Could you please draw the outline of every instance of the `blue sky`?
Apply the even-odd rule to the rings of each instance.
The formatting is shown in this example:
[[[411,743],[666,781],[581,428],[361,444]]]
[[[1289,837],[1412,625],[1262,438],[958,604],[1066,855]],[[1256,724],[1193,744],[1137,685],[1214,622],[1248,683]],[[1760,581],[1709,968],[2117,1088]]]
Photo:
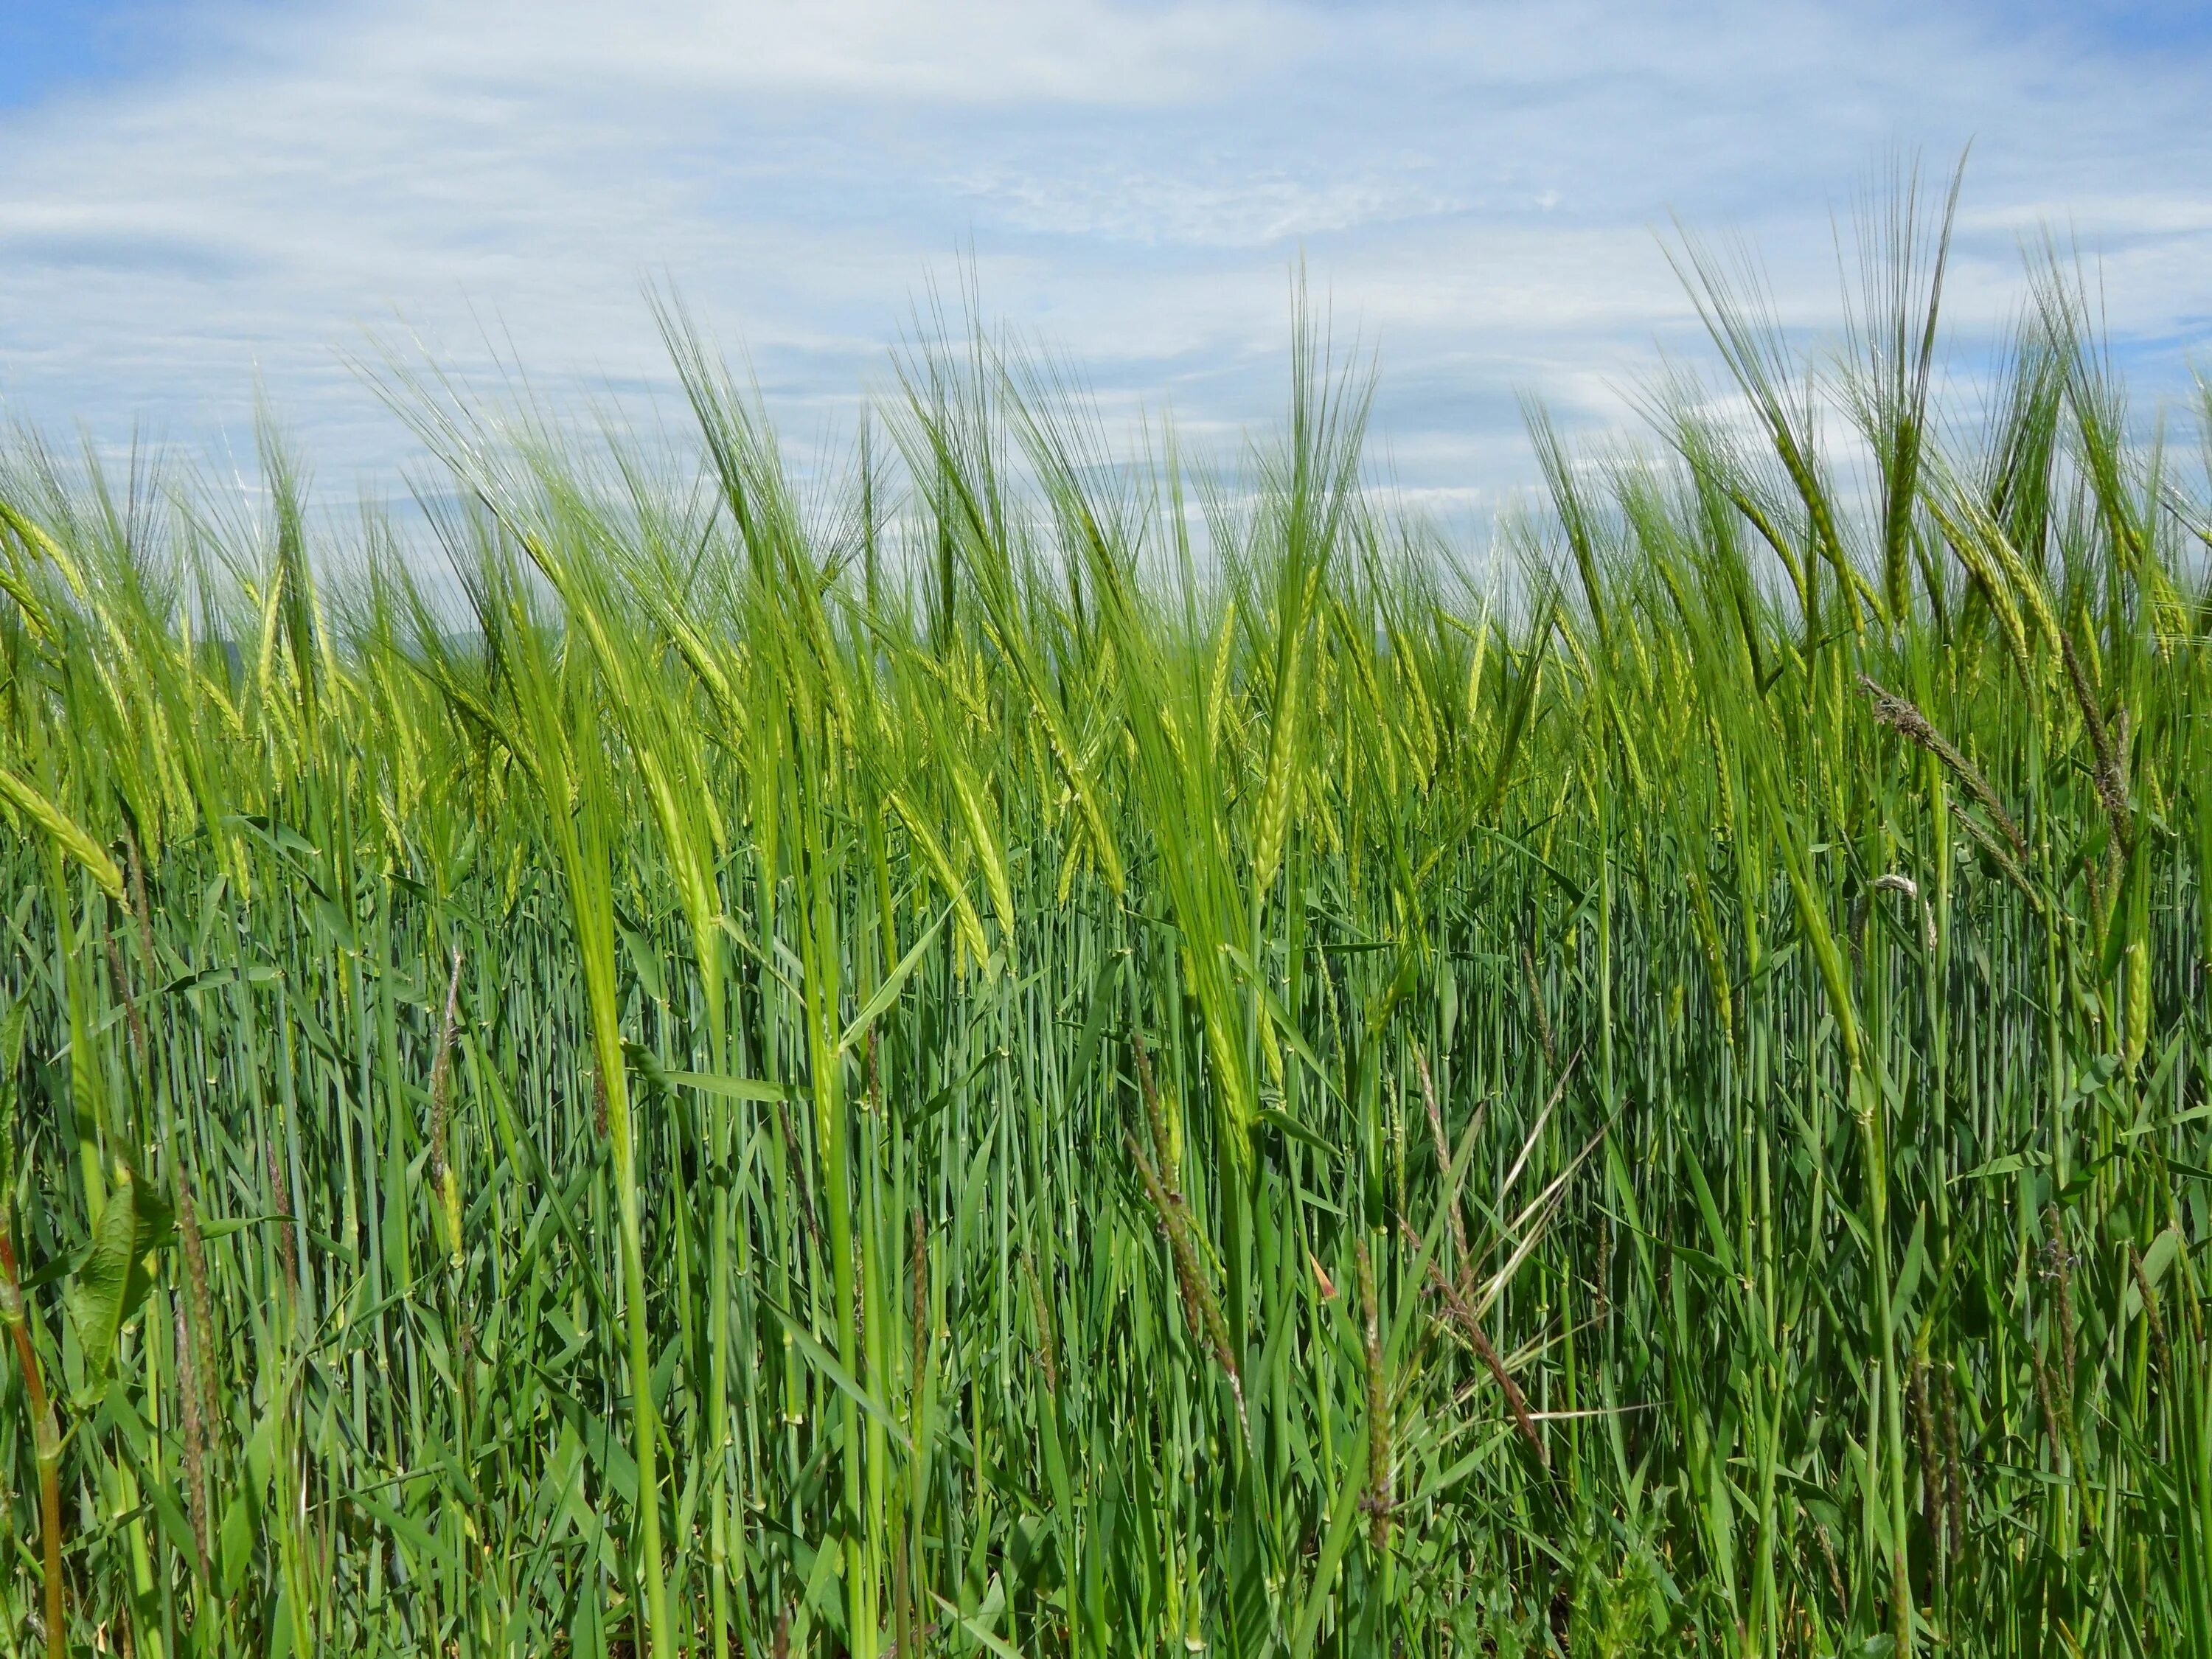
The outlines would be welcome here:
[[[0,10],[0,107],[11,107],[39,100],[66,85],[112,73],[115,66],[116,8],[104,5],[43,5],[16,0]]]
[[[795,441],[843,430],[927,289],[972,283],[988,315],[1068,353],[1115,416],[1167,410],[1203,442],[1267,423],[1280,402],[1291,271],[1301,258],[1337,330],[1376,355],[1378,450],[1406,487],[1478,512],[1529,471],[1513,400],[1533,390],[1584,431],[1632,423],[1633,392],[1667,356],[1700,362],[1694,324],[1661,247],[1670,216],[1759,249],[1783,316],[1815,338],[1839,324],[1836,226],[1888,157],[1918,151],[1939,172],[1972,140],[1952,295],[1962,370],[2021,300],[2020,246],[2049,227],[2084,250],[2115,339],[2148,398],[2179,396],[2212,334],[2212,8],[2201,6],[1559,0],[1550,5],[986,0],[580,3],[579,0],[172,0],[93,4],[0,3],[0,413],[53,429],[79,422],[111,446],[140,426],[201,454],[245,453],[256,384],[301,440],[325,488],[383,487],[411,446],[347,359],[410,334],[466,372],[510,349],[544,392],[650,401],[667,387],[641,289],[663,278],[752,367]]]

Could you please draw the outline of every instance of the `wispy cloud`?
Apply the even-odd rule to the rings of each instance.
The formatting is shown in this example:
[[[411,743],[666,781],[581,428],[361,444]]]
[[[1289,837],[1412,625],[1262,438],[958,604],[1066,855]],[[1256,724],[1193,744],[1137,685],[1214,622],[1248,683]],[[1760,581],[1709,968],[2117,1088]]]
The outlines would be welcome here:
[[[1083,167],[1066,172],[991,169],[946,182],[976,202],[1008,231],[1194,248],[1249,248],[1461,212],[1471,204],[1468,198],[1443,191],[1419,176],[1435,164],[1413,161],[1402,176],[1377,169],[1347,174],[1325,167],[1303,173],[1279,167],[1235,167],[1217,160],[1178,172]]]
[[[2107,318],[2145,374],[2170,386],[2207,329],[2204,273],[2212,262],[2212,143],[2201,121],[2204,37],[2087,34],[2057,14],[2025,30],[1984,7],[1571,0],[1560,6],[969,0],[696,4],[328,0],[304,8],[199,0],[125,78],[34,100],[0,117],[0,396],[9,413],[46,424],[81,417],[112,437],[143,415],[188,441],[245,420],[257,375],[331,478],[390,468],[408,441],[340,358],[367,329],[410,328],[465,366],[497,337],[545,384],[665,384],[640,284],[663,276],[753,362],[802,434],[873,384],[919,291],[964,261],[987,310],[1066,349],[1117,405],[1171,404],[1188,428],[1223,433],[1271,417],[1279,387],[1291,267],[1302,257],[1345,336],[1379,351],[1382,432],[1408,486],[1449,495],[1522,477],[1511,394],[1533,387],[1580,424],[1615,422],[1662,345],[1694,354],[1692,318],[1653,233],[1669,216],[1760,246],[1784,317],[1814,329],[1837,319],[1835,217],[1887,149],[1922,146],[1939,164],[1975,141],[1954,294],[1961,325],[1987,329],[2017,300],[2018,244],[2048,224],[2099,256]]]

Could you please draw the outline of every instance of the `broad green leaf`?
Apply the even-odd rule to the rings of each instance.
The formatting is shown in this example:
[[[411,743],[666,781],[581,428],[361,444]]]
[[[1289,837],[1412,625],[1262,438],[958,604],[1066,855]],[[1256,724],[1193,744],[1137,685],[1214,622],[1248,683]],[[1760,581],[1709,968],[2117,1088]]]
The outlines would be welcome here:
[[[136,1252],[139,1223],[136,1203],[137,1183],[129,1166],[119,1162],[88,1255],[71,1279],[65,1297],[80,1345],[94,1376],[104,1376],[113,1358],[116,1342],[127,1310],[125,1300]]]

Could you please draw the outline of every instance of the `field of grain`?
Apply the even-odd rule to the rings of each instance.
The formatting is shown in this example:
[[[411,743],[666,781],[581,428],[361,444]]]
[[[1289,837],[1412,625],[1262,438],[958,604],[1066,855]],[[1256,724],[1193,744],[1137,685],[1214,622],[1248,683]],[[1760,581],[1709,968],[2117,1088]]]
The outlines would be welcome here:
[[[1682,255],[1716,343],[1711,378],[1652,387],[1640,447],[1580,451],[1530,412],[1548,494],[1472,558],[1381,489],[1362,461],[1366,385],[1301,327],[1280,429],[1204,466],[1157,428],[1139,463],[1062,377],[957,331],[916,351],[835,474],[793,472],[753,398],[669,308],[690,436],[649,441],[387,365],[381,383],[432,457],[417,514],[312,508],[302,461],[271,434],[254,495],[15,441],[0,465],[0,1294],[9,1335],[0,1393],[0,1646],[13,1653],[595,1655],[2176,1655],[2212,1659],[2212,1369],[2201,1285],[2212,1220],[2206,973],[2212,950],[2212,518],[2192,420],[2145,437],[2068,266],[2036,263],[1998,371],[1934,389],[1940,236],[1909,210],[1877,237],[1839,347],[1799,351],[1726,261]]]

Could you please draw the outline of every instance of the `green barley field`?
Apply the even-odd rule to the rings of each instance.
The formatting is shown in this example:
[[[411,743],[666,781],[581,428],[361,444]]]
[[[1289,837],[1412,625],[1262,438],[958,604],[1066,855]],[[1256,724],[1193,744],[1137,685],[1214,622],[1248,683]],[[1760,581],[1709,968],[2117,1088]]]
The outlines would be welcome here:
[[[1473,552],[1398,502],[1363,455],[1365,374],[1302,323],[1280,426],[1228,456],[1103,428],[1079,383],[988,333],[927,330],[834,465],[789,466],[754,396],[672,302],[659,313],[684,398],[649,436],[390,360],[370,371],[426,457],[404,510],[311,508],[307,462],[270,429],[253,492],[15,438],[0,462],[0,1239],[1,1642],[27,1655],[1220,1655],[2212,1656],[2212,634],[2203,409],[2132,406],[2071,264],[2029,259],[2014,336],[1988,374],[1942,368],[1942,208],[1905,198],[1868,223],[1840,337],[1802,349],[1732,258],[1677,250],[1712,349],[1645,390],[1635,445],[1577,449],[1529,410],[1547,490]]]

